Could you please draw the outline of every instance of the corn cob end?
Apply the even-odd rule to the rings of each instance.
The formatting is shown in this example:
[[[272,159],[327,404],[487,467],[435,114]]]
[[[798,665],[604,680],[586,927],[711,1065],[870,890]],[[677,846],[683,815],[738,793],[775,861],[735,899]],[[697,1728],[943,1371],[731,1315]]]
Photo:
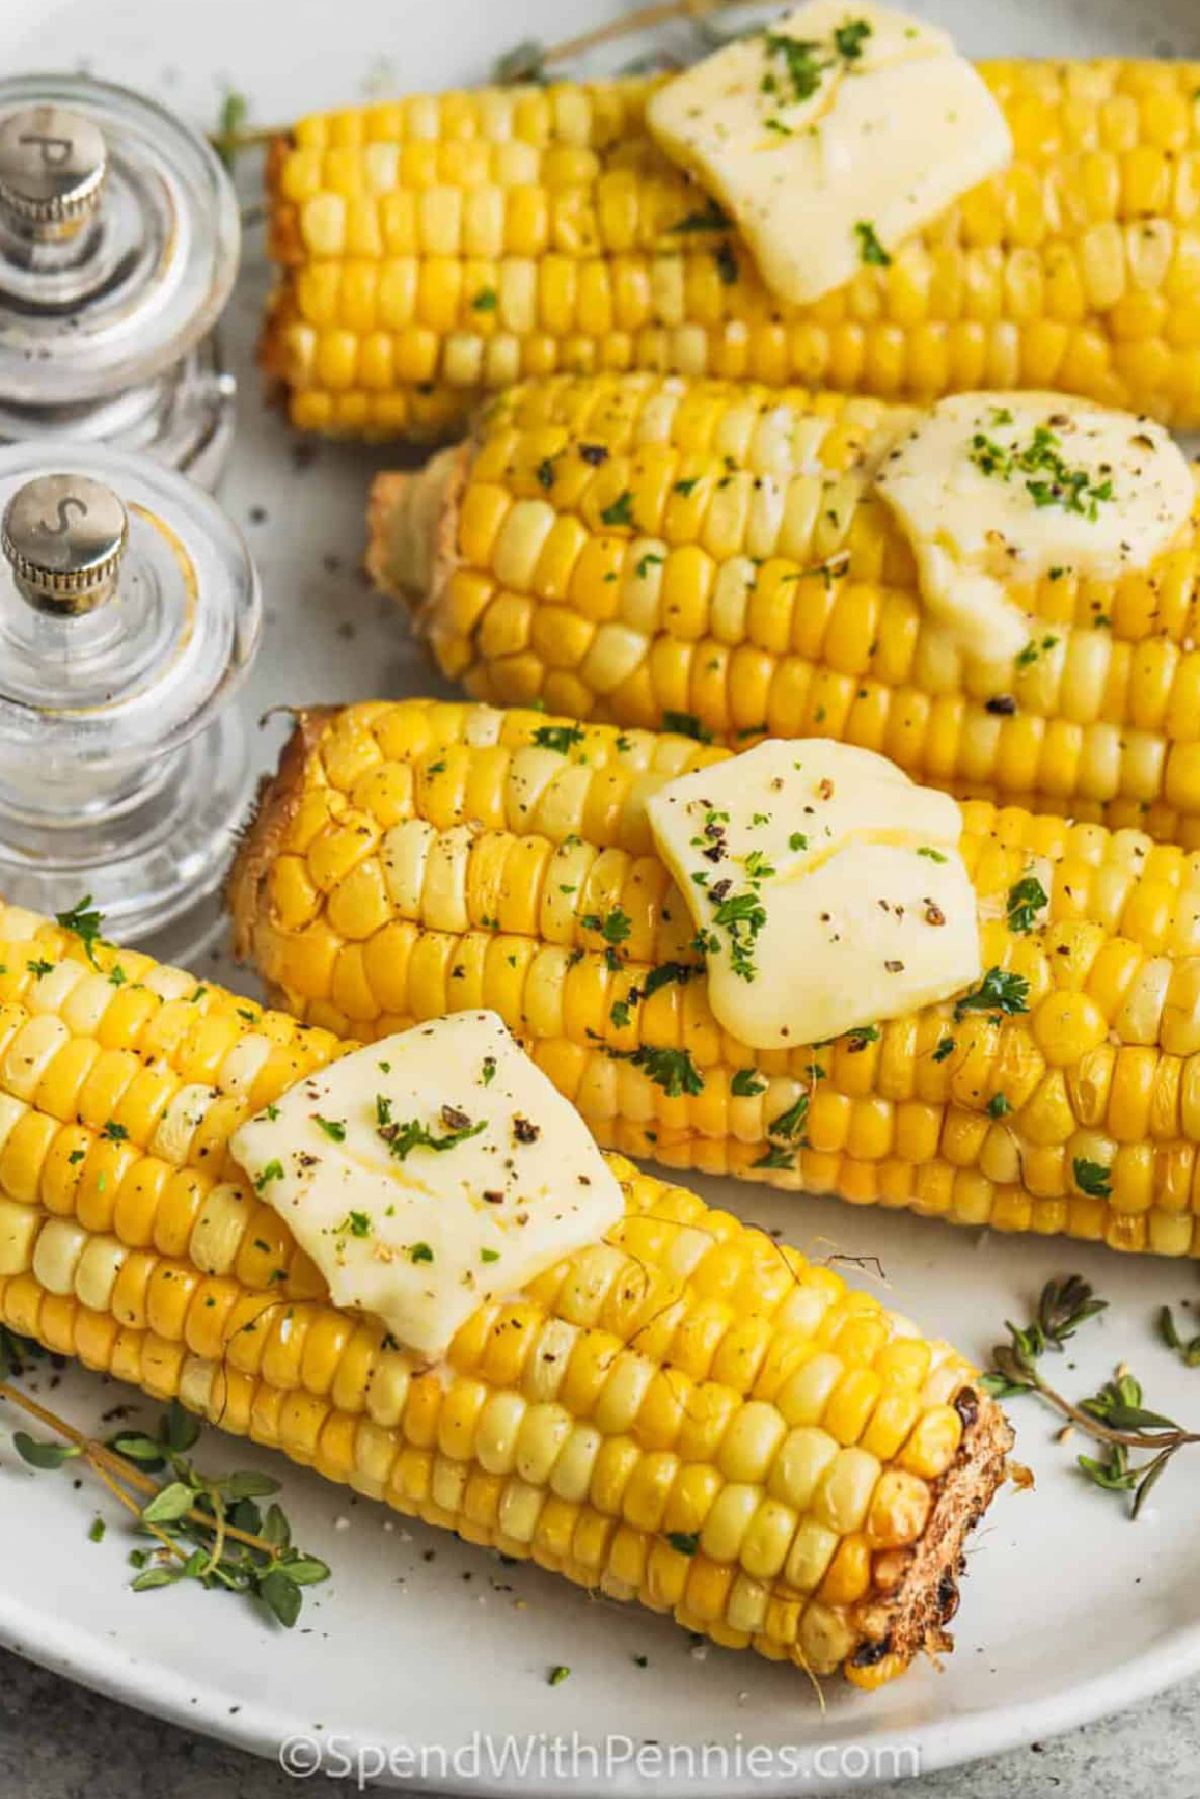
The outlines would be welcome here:
[[[869,1689],[887,1683],[923,1654],[932,1657],[953,1651],[954,1640],[947,1628],[959,1605],[958,1580],[965,1572],[964,1544],[1008,1476],[1008,1457],[1016,1440],[1001,1406],[969,1385],[955,1393],[952,1403],[964,1425],[957,1457],[937,1484],[925,1531],[911,1548],[895,1552],[895,1589],[885,1597],[868,1598],[858,1609],[856,1622],[864,1637],[842,1666],[845,1676],[854,1685]],[[877,1581],[892,1574],[878,1557],[875,1568]]]
[[[266,773],[259,782],[254,804],[226,879],[223,897],[232,922],[232,950],[239,962],[248,960],[252,952],[254,930],[261,908],[266,905],[265,882],[302,798],[308,757],[338,707],[316,706],[293,709],[294,727],[281,752],[275,773]]]
[[[423,611],[430,607],[454,557],[459,499],[467,481],[473,446],[468,441],[437,453],[419,470],[381,473],[372,483],[368,509],[368,545],[364,566],[377,587]]]

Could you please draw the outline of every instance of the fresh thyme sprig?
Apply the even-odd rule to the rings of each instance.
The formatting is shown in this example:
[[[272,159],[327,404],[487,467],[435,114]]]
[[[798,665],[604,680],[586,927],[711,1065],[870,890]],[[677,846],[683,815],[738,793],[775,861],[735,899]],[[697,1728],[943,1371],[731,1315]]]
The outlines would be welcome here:
[[[86,1435],[4,1379],[0,1379],[0,1397],[54,1434],[47,1439],[15,1431],[13,1445],[29,1466],[46,1471],[77,1459],[88,1465],[158,1548],[133,1550],[130,1558],[137,1572],[131,1588],[144,1592],[193,1578],[206,1587],[247,1593],[260,1599],[283,1626],[294,1626],[302,1608],[303,1588],[328,1579],[328,1565],[292,1545],[290,1521],[276,1502],[263,1515],[255,1500],[276,1494],[280,1483],[251,1469],[213,1477],[198,1470],[189,1455],[200,1434],[199,1422],[172,1399],[155,1435],[124,1430],[105,1443]],[[0,1373],[18,1375],[42,1352],[38,1346],[0,1330]]]
[[[1000,1399],[1034,1392],[1107,1451],[1104,1458],[1081,1454],[1076,1458],[1080,1470],[1093,1484],[1107,1491],[1133,1493],[1131,1517],[1137,1519],[1146,1497],[1181,1448],[1200,1442],[1200,1433],[1186,1431],[1173,1420],[1144,1406],[1142,1385],[1124,1366],[1094,1394],[1075,1404],[1063,1397],[1046,1379],[1037,1363],[1049,1349],[1060,1351],[1081,1325],[1107,1308],[1108,1302],[1095,1296],[1089,1284],[1077,1274],[1060,1281],[1048,1281],[1042,1291],[1034,1320],[1021,1328],[1006,1320],[1010,1341],[992,1349],[992,1365],[979,1382],[986,1392]],[[1166,1338],[1169,1319],[1175,1346],[1186,1353],[1196,1345],[1184,1345],[1175,1332],[1168,1308],[1164,1307],[1159,1326]],[[1130,1466],[1130,1450],[1150,1451],[1150,1459]]]

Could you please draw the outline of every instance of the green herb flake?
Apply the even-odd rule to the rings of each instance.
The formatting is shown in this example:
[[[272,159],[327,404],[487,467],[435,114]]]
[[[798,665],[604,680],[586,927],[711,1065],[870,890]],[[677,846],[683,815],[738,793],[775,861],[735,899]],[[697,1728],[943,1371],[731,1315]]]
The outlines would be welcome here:
[[[887,267],[891,265],[892,258],[879,241],[873,224],[868,221],[857,221],[854,226],[854,231],[858,240],[861,260],[865,265]]]
[[[496,290],[491,287],[485,287],[476,294],[471,303],[472,309],[478,312],[493,312],[497,309],[498,299]]]
[[[63,930],[76,936],[82,943],[88,961],[96,967],[95,946],[103,941],[101,932],[104,920],[102,912],[92,907],[92,897],[89,892],[75,907],[55,914],[55,922]]]
[[[740,1097],[755,1097],[766,1091],[767,1083],[753,1067],[737,1070],[731,1079],[731,1094]]]
[[[565,755],[575,745],[583,741],[585,733],[579,725],[546,725],[535,729],[532,740],[534,744]]]
[[[1111,1198],[1111,1168],[1083,1157],[1075,1157],[1072,1164],[1073,1176],[1078,1187],[1086,1195],[1106,1199]]]
[[[1013,1016],[1028,1012],[1029,980],[1014,972],[1006,972],[993,965],[986,973],[979,987],[958,1000],[955,1006],[955,1016],[958,1020],[969,1011],[978,1011]]]
[[[1016,934],[1028,934],[1035,928],[1037,912],[1049,904],[1049,897],[1036,877],[1025,877],[1014,884],[1009,890],[1007,900],[1007,920],[1009,930]]]
[[[685,736],[701,744],[712,744],[712,733],[695,714],[667,709],[662,712],[662,729],[668,732]]]
[[[617,499],[602,509],[600,515],[603,524],[612,527],[633,527],[634,523],[633,510],[633,494],[628,490],[624,490]]]
[[[320,1129],[332,1142],[341,1143],[345,1141],[347,1133],[346,1124],[342,1121],[327,1119],[319,1115],[314,1114],[313,1119]]]

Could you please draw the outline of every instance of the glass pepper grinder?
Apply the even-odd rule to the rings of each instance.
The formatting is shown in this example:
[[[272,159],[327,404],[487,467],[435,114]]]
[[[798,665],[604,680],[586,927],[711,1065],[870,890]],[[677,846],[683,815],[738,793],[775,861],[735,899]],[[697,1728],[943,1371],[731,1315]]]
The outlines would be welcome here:
[[[0,450],[0,892],[7,902],[51,914],[72,910],[86,894],[104,915],[106,937],[137,942],[171,927],[171,951],[178,954],[206,939],[215,909],[213,900],[249,806],[252,784],[246,735],[233,699],[257,651],[263,619],[258,581],[245,542],[214,500],[195,484],[142,455],[61,440]]]
[[[240,215],[232,183],[202,136],[149,99],[81,75],[29,75],[0,80],[0,444],[15,444],[50,433],[144,451],[209,487],[214,486],[232,439],[236,381],[223,367],[213,329],[235,279],[240,247]]]

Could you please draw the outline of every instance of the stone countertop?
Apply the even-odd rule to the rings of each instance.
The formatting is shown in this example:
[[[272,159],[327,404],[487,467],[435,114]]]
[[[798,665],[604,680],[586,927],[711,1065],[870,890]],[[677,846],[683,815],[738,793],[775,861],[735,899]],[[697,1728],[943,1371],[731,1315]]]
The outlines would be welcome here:
[[[164,1799],[298,1799],[298,1781],[252,1756],[149,1718],[0,1650],[0,1796],[11,1799]],[[876,1799],[911,1799],[920,1792],[936,1799],[1021,1799],[1053,1795],[1061,1799],[1195,1799],[1200,1787],[1200,1681],[1191,1681],[1142,1706],[1049,1741],[932,1777],[872,1789]],[[355,1792],[353,1782],[320,1779],[320,1795]]]

